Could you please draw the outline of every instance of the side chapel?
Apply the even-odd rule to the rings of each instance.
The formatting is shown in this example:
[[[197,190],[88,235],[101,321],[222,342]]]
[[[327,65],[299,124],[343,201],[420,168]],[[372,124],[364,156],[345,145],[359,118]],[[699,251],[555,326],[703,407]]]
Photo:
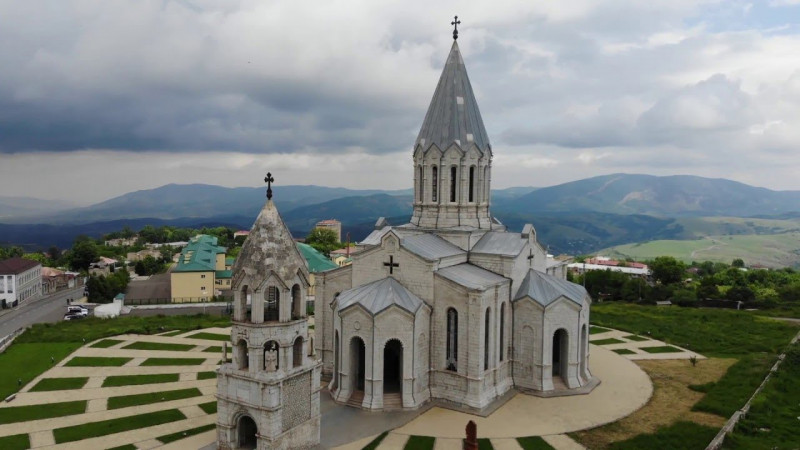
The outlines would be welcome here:
[[[330,379],[329,390],[335,401],[368,410],[415,409],[429,401],[465,410],[482,410],[513,387],[539,395],[560,395],[588,391],[598,382],[589,371],[589,312],[591,300],[583,287],[568,281],[538,241],[533,225],[525,225],[521,232],[511,232],[490,213],[491,167],[493,152],[456,40],[453,44],[421,128],[413,146],[414,188],[413,214],[408,224],[393,226],[382,219],[351,255],[353,264],[318,274],[315,301],[316,353],[322,360],[322,376]]]

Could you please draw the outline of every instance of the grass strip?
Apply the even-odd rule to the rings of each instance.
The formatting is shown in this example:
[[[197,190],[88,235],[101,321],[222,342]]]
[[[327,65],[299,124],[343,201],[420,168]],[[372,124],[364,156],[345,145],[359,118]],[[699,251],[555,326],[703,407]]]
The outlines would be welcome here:
[[[591,344],[598,345],[607,345],[614,344],[625,343],[625,342],[619,339],[613,338],[606,338],[608,339],[603,339],[592,341],[590,341]]]
[[[556,450],[542,438],[538,436],[532,436],[530,437],[523,437],[517,438],[517,442],[523,450]]]
[[[607,328],[592,325],[591,327],[590,325],[590,335],[603,333],[611,330]]]
[[[87,401],[83,400],[81,401],[63,402],[38,405],[30,405],[4,408],[0,408],[0,423],[7,424],[59,417],[85,413],[86,409]]]
[[[203,372],[198,372],[197,375],[197,380],[217,379],[217,373],[214,371],[205,371]]]
[[[667,353],[671,353],[684,352],[680,349],[672,346],[656,346],[652,347],[641,347],[640,349],[648,353],[654,354]]]
[[[124,445],[107,449],[108,450],[137,450],[138,448],[133,444],[127,444],[125,445]]]
[[[174,373],[172,374],[158,374],[136,375],[109,376],[104,379],[102,387],[113,387],[150,384],[175,382],[179,381],[179,374]]]
[[[404,450],[433,450],[435,443],[435,437],[425,436],[421,436],[411,435],[404,446]]]
[[[211,340],[220,341],[230,341],[231,339],[230,335],[226,335],[222,334],[206,332],[200,332],[185,337],[195,339]]]
[[[92,348],[108,348],[121,343],[125,341],[122,340],[110,339],[104,339],[102,340],[97,342],[89,346]]]
[[[637,353],[629,349],[623,348],[620,349],[616,349],[612,350],[614,352],[621,355],[628,355],[635,354]]]
[[[157,392],[152,392],[141,394],[122,396],[109,397],[107,405],[108,410],[156,403],[176,400],[195,397],[204,395],[196,388]]]
[[[7,450],[26,450],[30,448],[30,443],[29,436],[26,432],[25,434],[20,434],[0,437],[0,448]]]
[[[210,401],[212,402],[203,403],[198,405],[202,410],[208,414],[213,414],[217,412],[217,405],[218,405],[216,401]]]
[[[217,424],[209,424],[202,426],[170,434],[157,437],[155,438],[164,444],[170,443],[181,439],[215,429]]]
[[[388,434],[388,431],[385,431],[379,435],[363,448],[362,450],[375,450],[380,444]]]
[[[55,429],[53,432],[56,444],[60,443],[71,442],[90,438],[104,436],[121,432],[154,426],[186,419],[186,416],[177,409],[171,409],[124,417],[102,421]]]
[[[481,450],[494,450],[494,448],[492,444],[490,439],[486,438],[479,438],[478,441],[478,449]]]
[[[123,347],[123,349],[142,350],[167,351],[188,351],[195,347],[194,345],[170,343],[147,342],[141,341],[137,341]]]
[[[65,366],[74,367],[117,367],[122,366],[131,361],[134,358],[124,357],[74,357],[65,364]]]
[[[202,358],[149,358],[142,362],[141,366],[179,366],[196,365],[200,365],[204,363],[206,359]]]
[[[634,341],[638,342],[650,340],[648,338],[636,335],[628,335],[622,337],[628,340],[633,341]]]
[[[203,352],[209,352],[218,353],[222,353],[222,346],[212,346],[203,350]]]
[[[88,381],[88,377],[76,377],[72,378],[46,378],[41,380],[28,391],[32,392],[66,390],[81,389]]]
[[[761,355],[750,355],[743,357],[729,368],[723,377],[713,384],[693,385],[692,389],[698,391],[706,390],[707,394],[693,406],[692,410],[707,412],[725,417],[729,417],[737,410],[743,406],[762,381],[764,377],[775,361],[776,356],[760,354]]]
[[[59,362],[82,345],[78,343],[18,343],[19,339],[27,334],[27,332],[21,335],[6,351],[0,354],[0,400],[18,391],[21,387],[26,385]],[[55,362],[50,362],[52,357]]]
[[[668,426],[658,428],[655,433],[649,434],[641,434],[627,440],[611,444],[608,448],[615,450],[667,449],[704,449],[715,436],[718,430],[713,427],[701,425],[691,422],[681,421]]]
[[[164,333],[160,334],[160,336],[172,337],[184,333],[184,331],[182,330],[173,330],[175,331],[171,331]]]

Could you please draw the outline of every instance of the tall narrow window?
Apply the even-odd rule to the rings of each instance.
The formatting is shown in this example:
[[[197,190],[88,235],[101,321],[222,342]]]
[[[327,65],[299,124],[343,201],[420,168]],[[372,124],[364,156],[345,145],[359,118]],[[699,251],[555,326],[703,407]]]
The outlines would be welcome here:
[[[456,202],[456,190],[457,182],[456,178],[457,174],[457,170],[456,166],[451,166],[450,175],[450,202]]]
[[[481,201],[484,203],[488,203],[490,199],[489,173],[489,166],[485,166],[483,171],[483,175],[482,184],[483,193]]]
[[[433,203],[438,201],[438,171],[436,166],[432,166],[432,190],[431,194]]]
[[[264,322],[272,321],[276,321],[280,320],[279,309],[280,311],[280,294],[278,288],[274,286],[269,286],[266,294],[264,312]]]
[[[457,371],[458,343],[458,312],[453,308],[449,308],[447,311],[447,324],[446,347],[446,369],[452,371]]]
[[[499,360],[502,362],[504,359],[504,318],[505,302],[501,306],[500,313],[499,336]]]
[[[490,308],[487,308],[485,316],[485,332],[484,355],[484,370],[488,370],[489,368],[490,341],[490,324],[491,326],[490,317]]]
[[[469,191],[468,196],[469,202],[474,202],[475,174],[475,166],[471,166],[470,168],[469,175]]]
[[[419,190],[419,201],[422,202],[424,201],[424,185],[423,172],[423,168],[422,166],[418,166],[418,174],[419,184],[418,182]]]

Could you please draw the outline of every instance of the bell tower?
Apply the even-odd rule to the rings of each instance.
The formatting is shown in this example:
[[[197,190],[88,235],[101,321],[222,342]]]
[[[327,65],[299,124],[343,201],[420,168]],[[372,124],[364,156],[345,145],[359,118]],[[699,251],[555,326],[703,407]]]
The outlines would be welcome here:
[[[233,353],[232,362],[224,364],[218,371],[218,391],[217,448],[222,449],[246,448],[269,449],[288,449],[311,448],[320,442],[320,363],[308,357],[309,348],[306,296],[309,286],[309,274],[306,263],[272,201],[272,175],[268,173],[264,181],[268,184],[267,201],[256,220],[233,267],[234,313],[231,337]]]

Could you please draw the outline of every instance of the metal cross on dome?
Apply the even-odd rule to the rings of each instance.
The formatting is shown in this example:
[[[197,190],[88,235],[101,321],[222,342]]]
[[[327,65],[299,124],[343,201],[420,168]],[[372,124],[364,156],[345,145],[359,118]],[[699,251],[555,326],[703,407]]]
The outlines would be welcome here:
[[[267,193],[266,195],[268,199],[272,199],[272,194],[271,183],[275,181],[270,172],[268,172],[264,180],[268,185]]]
[[[454,16],[454,21],[450,22],[452,23],[450,24],[454,26],[453,37],[454,40],[457,40],[458,36],[458,31],[457,26],[462,22],[458,20],[458,15]]]

